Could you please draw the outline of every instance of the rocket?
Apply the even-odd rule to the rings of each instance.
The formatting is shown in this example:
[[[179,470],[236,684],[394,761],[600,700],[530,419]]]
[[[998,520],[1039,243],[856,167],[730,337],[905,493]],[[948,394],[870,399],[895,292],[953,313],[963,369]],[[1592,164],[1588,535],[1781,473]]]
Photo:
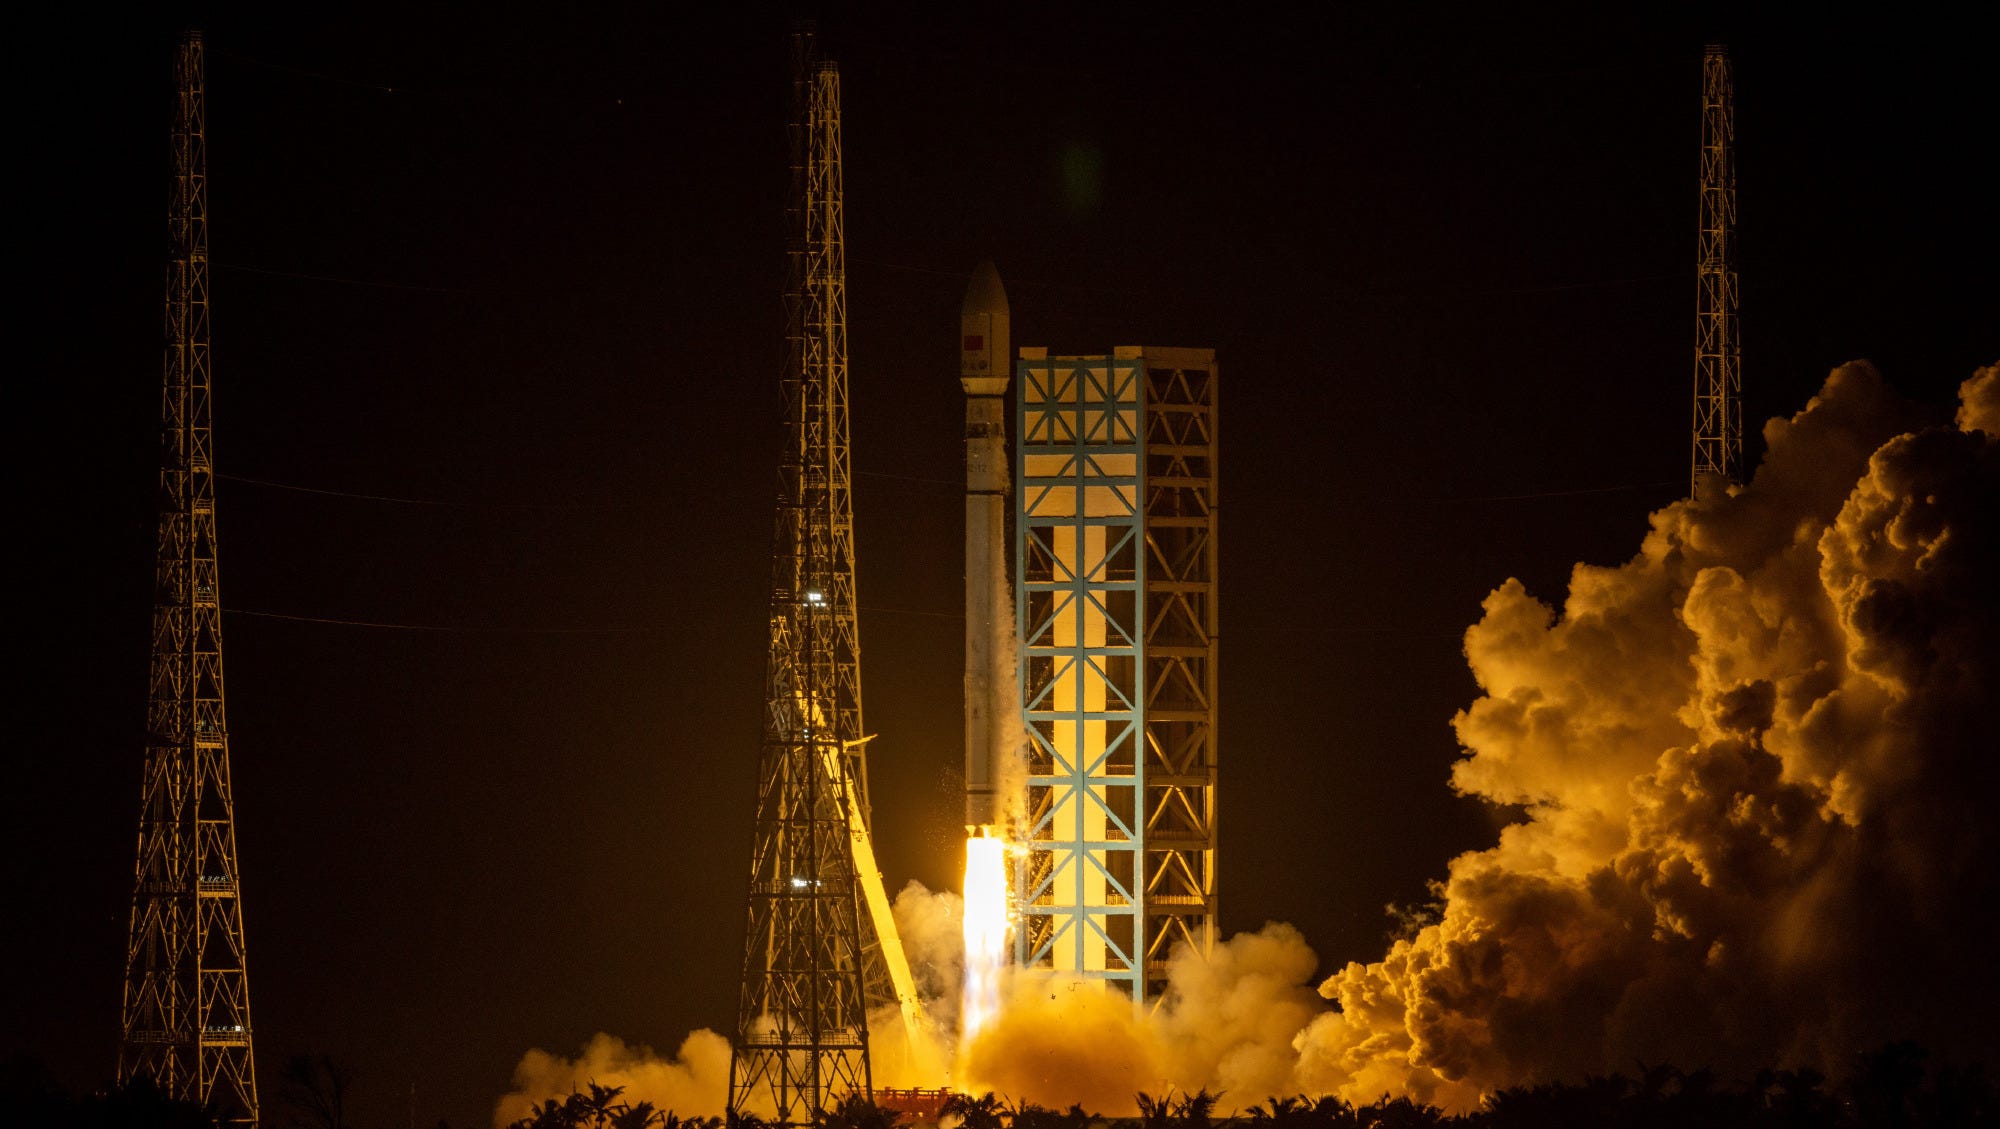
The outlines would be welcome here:
[[[961,311],[961,383],[966,394],[965,719],[966,826],[972,835],[998,824],[1002,817],[996,791],[999,766],[1013,744],[1015,677],[1009,661],[1013,629],[1006,557],[1006,512],[1010,481],[1005,430],[1007,392],[1011,367],[1009,305],[994,263],[986,261],[974,272]]]

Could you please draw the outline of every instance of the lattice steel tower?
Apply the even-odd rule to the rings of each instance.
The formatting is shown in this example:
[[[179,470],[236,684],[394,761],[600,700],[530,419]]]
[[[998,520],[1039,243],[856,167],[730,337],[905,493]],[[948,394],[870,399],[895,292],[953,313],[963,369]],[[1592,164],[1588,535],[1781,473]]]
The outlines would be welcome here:
[[[1219,374],[1212,349],[1119,347],[1109,356],[1051,356],[1039,347],[1019,350],[1015,546],[1022,710],[1028,726],[1027,813],[1019,844],[1017,961],[1121,990],[1144,1012],[1164,999],[1169,958],[1180,945],[1206,955],[1217,941],[1217,898],[1219,422]]]
[[[258,1114],[225,712],[213,486],[208,251],[206,216],[203,50],[199,33],[189,33],[179,46],[176,70],[179,103],[172,138],[173,175],[161,417],[162,447],[147,742],[124,992],[119,1079],[149,1075],[170,1097],[205,1104],[224,1126],[256,1126]]]
[[[800,32],[793,44],[792,192],[789,201],[788,367],[782,382],[787,443],[782,453],[774,539],[764,724],[739,1018],[731,1069],[729,1109],[805,1123],[849,1093],[872,1094],[872,1067],[868,1043],[869,1011],[900,1006],[904,1023],[915,1023],[915,995],[872,852],[860,683],[849,446],[839,76],[835,64],[817,59],[810,32]]]
[[[1703,54],[1703,105],[1699,223],[1697,344],[1693,403],[1692,492],[1739,482],[1742,471],[1741,373],[1738,328],[1738,286],[1735,258],[1737,199],[1733,156],[1734,120],[1731,68],[1726,47],[1710,43]]]

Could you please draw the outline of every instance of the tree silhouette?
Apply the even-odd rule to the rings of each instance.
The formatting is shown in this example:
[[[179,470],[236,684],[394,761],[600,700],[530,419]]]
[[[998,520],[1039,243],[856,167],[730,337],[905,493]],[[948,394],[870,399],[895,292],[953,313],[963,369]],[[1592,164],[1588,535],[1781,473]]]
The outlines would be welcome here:
[[[1851,1085],[1854,1108],[1863,1129],[1906,1129],[1914,1124],[1918,1097],[1923,1081],[1925,1052],[1914,1043],[1905,1041],[1889,1044],[1863,1056]]]
[[[815,1114],[814,1125],[819,1129],[896,1129],[901,1116],[898,1112],[881,1108],[861,1093],[849,1093],[830,1110]]]
[[[1003,1102],[991,1090],[976,1098],[966,1094],[955,1094],[944,1102],[941,1112],[947,1116],[956,1116],[960,1118],[960,1129],[1002,1129],[1002,1116],[1005,1110]]]
[[[2000,1127],[2000,1094],[1979,1065],[1931,1065],[1924,1049],[1913,1043],[1893,1043],[1856,1058],[1853,1071],[1836,1084],[1811,1068],[1764,1070],[1738,1084],[1707,1070],[1636,1063],[1636,1075],[1591,1076],[1574,1082],[1544,1082],[1497,1091],[1470,1113],[1454,1116],[1406,1097],[1388,1097],[1357,1107],[1336,1096],[1274,1096],[1223,1122],[1238,1129],[1989,1129]],[[196,1105],[171,1100],[144,1078],[79,1097],[62,1090],[39,1065],[19,1056],[0,1064],[0,1127],[46,1129],[215,1129],[213,1118]],[[1205,1090],[1184,1094],[1135,1094],[1138,1116],[1112,1121],[1073,1105],[1061,1112],[1027,1102],[1011,1107],[994,1093],[952,1095],[940,1111],[959,1120],[960,1129],[1091,1129],[1109,1122],[1119,1129],[1215,1129],[1217,1096]],[[507,1129],[778,1129],[753,1115],[684,1118],[646,1102],[627,1102],[622,1088],[594,1084],[541,1103]],[[353,1076],[325,1056],[295,1058],[280,1072],[281,1102],[291,1107],[292,1122],[316,1129],[350,1129],[344,1102]],[[813,1120],[813,1129],[909,1129],[897,1114],[855,1094]]]
[[[1947,1067],[1939,1071],[1920,1109],[1918,1123],[1930,1129],[1987,1129],[2000,1123],[2000,1097],[1979,1066]]]
[[[1759,1124],[1772,1126],[1776,1129],[1803,1129],[1834,1124],[1839,1111],[1838,1102],[1822,1088],[1826,1080],[1818,1071],[1807,1068],[1796,1070],[1765,1070],[1758,1073],[1748,1089],[1752,1104],[1762,1114]]]
[[[1210,1129],[1212,1113],[1219,1096],[1204,1089],[1191,1094],[1185,1094],[1176,1099],[1170,1094],[1156,1098],[1143,1091],[1136,1094],[1134,1099],[1140,1114],[1137,1124],[1143,1129]]]
[[[671,1113],[658,1110],[649,1102],[627,1103],[619,1101],[624,1087],[604,1087],[592,1081],[584,1091],[574,1091],[565,1099],[552,1098],[532,1108],[530,1115],[511,1124],[508,1129],[722,1129],[722,1118],[682,1119]]]
[[[1365,1129],[1431,1129],[1442,1126],[1456,1126],[1462,1124],[1462,1119],[1449,1117],[1436,1107],[1413,1102],[1407,1097],[1389,1098],[1385,1096],[1371,1105],[1353,1109],[1354,1124]]]
[[[0,1126],[42,1129],[216,1129],[213,1117],[198,1104],[170,1098],[146,1076],[135,1077],[127,1083],[111,1085],[78,1098],[61,1087],[40,1063],[22,1054],[0,1063]]]
[[[169,1097],[155,1085],[150,1077],[140,1076],[122,1085],[114,1086],[83,1099],[71,1124],[78,1129],[214,1129],[215,1122],[211,1114],[196,1103],[177,1100]]]
[[[1009,1119],[1010,1129],[1086,1129],[1094,1119],[1093,1115],[1082,1108],[1080,1104],[1072,1104],[1067,1111],[1057,1111],[1031,1103],[1027,1103],[1012,1108]]]
[[[1172,1129],[1173,1121],[1173,1113],[1171,1105],[1171,1095],[1166,1095],[1156,1098],[1142,1090],[1134,1096],[1139,1113],[1138,1126],[1142,1129]]]
[[[303,1124],[315,1129],[351,1129],[346,1119],[346,1098],[354,1079],[353,1071],[326,1054],[302,1055],[289,1058],[279,1073],[278,1101],[290,1110],[292,1124]]]

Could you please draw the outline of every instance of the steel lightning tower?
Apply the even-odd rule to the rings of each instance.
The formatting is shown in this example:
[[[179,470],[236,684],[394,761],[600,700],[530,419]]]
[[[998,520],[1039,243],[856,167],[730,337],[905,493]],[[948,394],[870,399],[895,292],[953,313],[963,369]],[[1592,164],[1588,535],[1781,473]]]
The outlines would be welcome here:
[[[169,218],[170,262],[166,293],[156,577],[146,752],[123,1000],[119,1080],[148,1076],[169,1096],[206,1105],[224,1126],[256,1126],[258,1113],[225,711],[214,506],[202,40],[192,32],[179,45],[176,69],[178,104],[172,138],[173,184]]]
[[[739,1019],[731,1067],[729,1110],[807,1123],[850,1093],[872,1093],[869,1011],[898,1007],[905,1025],[917,1024],[916,996],[872,850],[860,684],[849,444],[839,77],[835,64],[817,59],[809,31],[794,37],[792,191],[789,200],[788,366],[782,382],[787,442],[781,457],[770,602],[765,711]]]
[[[1737,273],[1735,267],[1737,200],[1733,154],[1734,122],[1731,68],[1726,47],[1712,43],[1705,48],[1703,67],[1703,104],[1699,224],[1697,341],[1693,405],[1692,490],[1695,494],[1739,481],[1742,470],[1741,384]]]

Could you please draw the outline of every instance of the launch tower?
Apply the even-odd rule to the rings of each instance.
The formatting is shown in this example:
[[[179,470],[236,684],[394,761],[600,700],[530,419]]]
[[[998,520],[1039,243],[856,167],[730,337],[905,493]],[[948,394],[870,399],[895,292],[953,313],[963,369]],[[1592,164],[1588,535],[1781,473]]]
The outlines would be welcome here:
[[[1738,287],[1735,255],[1737,200],[1733,155],[1734,120],[1731,67],[1726,47],[1714,43],[1705,47],[1704,65],[1699,226],[1697,339],[1693,407],[1692,492],[1740,482],[1743,456],[1742,443],[1740,345],[1738,334]]]
[[[203,46],[198,32],[180,42],[176,61],[177,108],[171,143],[173,165],[161,417],[162,462],[158,490],[157,551],[146,747],[124,986],[118,1077],[122,1083],[146,1075],[170,1098],[206,1105],[223,1127],[256,1127],[258,1112],[225,708],[215,520],[211,397]]]
[[[1165,986],[1167,959],[1179,944],[1208,953],[1216,937],[1217,623],[1217,369],[1212,350],[1122,346],[1109,356],[1048,356],[1046,350],[1022,348],[1017,369],[1015,560],[1022,705],[1028,730],[1028,807],[1019,845],[1017,962],[1112,984],[1143,1010],[1158,1002]]]
[[[835,64],[817,58],[809,31],[795,35],[788,303],[789,360],[783,381],[786,444],[781,455],[770,599],[766,694],[741,996],[728,1099],[730,1112],[753,1112],[784,1124],[808,1123],[850,1093],[872,1093],[869,1014],[895,1008],[908,1028],[918,1024],[915,992],[872,849],[860,683],[849,444],[839,77]]]

